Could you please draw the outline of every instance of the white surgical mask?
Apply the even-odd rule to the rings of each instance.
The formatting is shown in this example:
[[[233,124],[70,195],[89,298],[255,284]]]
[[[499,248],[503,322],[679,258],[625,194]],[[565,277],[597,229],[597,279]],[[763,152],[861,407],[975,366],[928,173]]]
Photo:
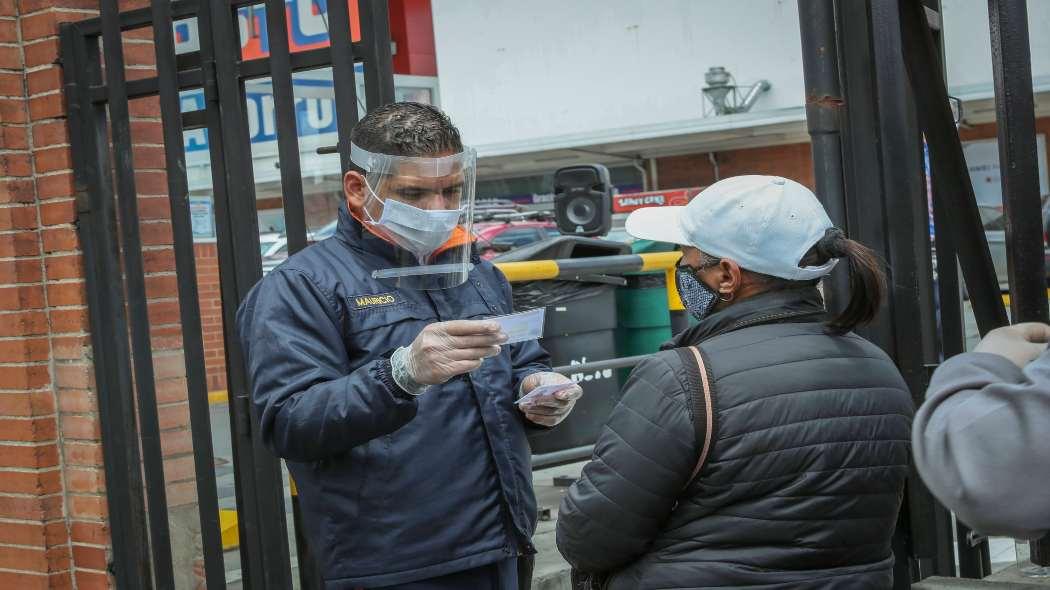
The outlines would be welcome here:
[[[463,209],[435,210],[421,209],[393,199],[388,199],[383,202],[383,211],[378,221],[370,221],[369,223],[384,228],[399,245],[422,259],[434,251],[447,241],[458,224],[463,213]],[[368,187],[372,197],[378,199],[372,189]]]

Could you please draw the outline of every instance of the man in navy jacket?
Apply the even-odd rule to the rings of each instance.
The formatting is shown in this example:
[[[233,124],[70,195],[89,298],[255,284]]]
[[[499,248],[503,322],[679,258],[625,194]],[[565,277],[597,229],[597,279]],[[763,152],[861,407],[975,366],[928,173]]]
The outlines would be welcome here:
[[[494,266],[477,258],[471,240],[452,211],[468,211],[473,194],[473,152],[463,147],[457,130],[442,112],[425,104],[399,103],[376,108],[357,124],[351,138],[356,169],[344,174],[344,198],[336,234],[290,257],[255,286],[238,311],[238,329],[252,383],[253,418],[266,445],[286,461],[298,488],[308,543],[320,562],[327,588],[517,589],[519,558],[536,552],[530,540],[537,518],[526,429],[552,427],[566,417],[582,390],[565,377],[550,372],[548,355],[534,340],[508,345],[498,323],[484,319],[513,311],[509,283]],[[546,405],[517,407],[514,401],[537,386],[565,385]],[[440,273],[451,273],[423,289],[406,286],[422,275],[432,280]],[[461,268],[449,263],[457,248],[470,250]]]

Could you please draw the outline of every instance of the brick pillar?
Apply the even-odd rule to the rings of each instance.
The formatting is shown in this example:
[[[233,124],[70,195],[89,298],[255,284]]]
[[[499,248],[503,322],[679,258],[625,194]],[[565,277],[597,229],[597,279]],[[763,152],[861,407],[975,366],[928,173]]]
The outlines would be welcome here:
[[[58,23],[97,16],[97,0],[0,0],[0,589],[76,588],[82,590],[114,587],[106,568],[111,557],[97,395],[95,388],[81,251],[75,224],[74,190],[58,53]],[[194,587],[194,564],[199,561],[199,532],[177,293],[159,114],[155,98],[131,104],[135,163],[159,413],[177,586]],[[153,75],[153,47],[148,29],[124,35],[129,80]],[[122,9],[146,6],[142,0],[134,0]]]
[[[107,587],[105,505],[101,489],[101,448],[87,334],[87,321],[79,246],[74,227],[73,193],[61,90],[61,73],[57,65],[57,22],[91,16],[90,11],[62,9],[63,2],[2,0],[0,4],[0,286],[0,520],[0,588],[85,588]]]

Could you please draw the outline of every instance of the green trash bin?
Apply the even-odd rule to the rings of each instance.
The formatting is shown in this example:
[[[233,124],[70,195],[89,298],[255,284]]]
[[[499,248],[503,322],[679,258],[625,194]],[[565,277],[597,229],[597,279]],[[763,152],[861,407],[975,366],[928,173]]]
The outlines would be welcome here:
[[[668,307],[665,274],[661,271],[624,274],[627,285],[617,290],[617,352],[619,357],[649,354],[658,351],[660,346],[671,338],[671,323]],[[676,249],[675,245],[667,242],[648,240],[635,240],[630,243],[633,254],[669,252]],[[621,385],[626,382],[631,370],[625,369],[619,371]]]
[[[616,336],[617,356],[623,357],[650,354],[658,351],[660,346],[671,338],[671,326],[664,272],[635,273],[625,275],[627,285],[618,289],[616,294],[617,324]],[[621,369],[619,374],[621,385],[625,383],[631,369]]]
[[[671,243],[651,240],[633,240],[630,245],[633,254],[653,253],[666,252],[670,252],[676,249],[676,245]]]

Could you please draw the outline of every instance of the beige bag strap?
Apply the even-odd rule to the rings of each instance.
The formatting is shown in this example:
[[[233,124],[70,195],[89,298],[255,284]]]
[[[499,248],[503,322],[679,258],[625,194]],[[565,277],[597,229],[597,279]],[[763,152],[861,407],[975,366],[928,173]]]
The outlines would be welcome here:
[[[698,369],[700,389],[691,393],[691,402],[695,434],[697,443],[701,445],[700,453],[695,467],[685,486],[686,487],[694,480],[704,466],[712,444],[713,428],[713,402],[712,389],[705,361],[701,352],[696,346],[691,346],[686,349],[692,354],[689,355],[696,364]]]

